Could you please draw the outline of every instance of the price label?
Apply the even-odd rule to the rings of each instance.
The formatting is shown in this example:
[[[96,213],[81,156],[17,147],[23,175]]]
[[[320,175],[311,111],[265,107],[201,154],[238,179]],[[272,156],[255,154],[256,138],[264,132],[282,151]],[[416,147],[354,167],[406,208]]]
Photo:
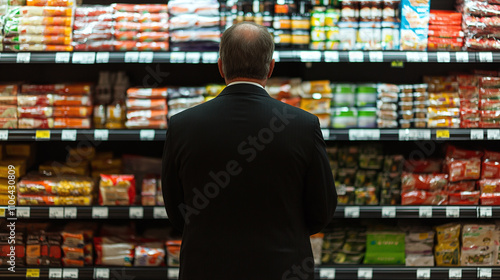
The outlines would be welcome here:
[[[369,53],[369,58],[370,62],[383,62],[383,52],[377,51],[372,51],[370,52]]]
[[[448,139],[450,138],[450,134],[449,130],[437,130],[436,133],[436,138],[441,139]]]
[[[205,63],[216,63],[218,59],[218,53],[216,52],[206,52],[202,54],[202,62]]]
[[[92,218],[99,219],[107,219],[108,217],[108,207],[93,207],[92,210]]]
[[[378,129],[350,129],[349,132],[349,140],[353,141],[360,140],[380,140],[380,130]]]
[[[198,52],[189,52],[187,53],[186,54],[186,63],[191,63],[195,64],[199,63],[201,58],[201,54]]]
[[[78,275],[79,273],[78,269],[72,268],[64,268],[63,271],[63,277],[65,280],[68,279],[78,279]]]
[[[330,137],[330,130],[328,129],[321,129],[322,135],[325,140],[329,139]]]
[[[429,129],[400,129],[399,132],[399,140],[402,141],[406,141],[425,140],[430,140],[431,138],[431,130]]]
[[[19,63],[30,63],[31,53],[29,52],[21,52],[17,54],[16,58],[16,62]]]
[[[61,279],[62,277],[62,269],[60,268],[49,268],[48,278],[51,279]]]
[[[432,207],[430,206],[423,206],[419,207],[419,217],[422,218],[431,218],[432,216]]]
[[[301,62],[320,62],[321,60],[321,52],[319,51],[302,51],[301,50],[300,55]]]
[[[460,214],[460,208],[455,206],[448,206],[446,209],[446,217],[449,218],[459,218]]]
[[[64,218],[67,219],[76,219],[77,217],[77,208],[75,207],[65,207],[64,212]]]
[[[178,279],[179,277],[179,269],[177,268],[169,268],[168,271],[167,275],[168,279]]]
[[[50,130],[37,130],[35,134],[35,139],[38,140],[49,140],[50,138]]]
[[[107,141],[109,137],[109,130],[105,129],[95,129],[94,132],[94,139],[97,140],[103,141]]]
[[[140,131],[140,140],[143,141],[150,141],[154,140],[155,136],[155,130],[145,129],[141,130]]]
[[[462,279],[462,269],[458,268],[450,268],[449,271],[449,279]]]
[[[143,207],[130,207],[129,210],[129,215],[130,219],[142,219],[144,215],[143,212],[144,212]]]
[[[470,139],[473,140],[483,140],[484,138],[484,130],[482,129],[471,129],[470,132]]]
[[[94,64],[95,62],[96,54],[93,52],[74,52],[72,58],[72,63],[75,64]]]
[[[64,218],[64,208],[60,207],[50,207],[49,210],[49,218],[52,219],[60,219]]]
[[[30,218],[30,208],[28,207],[16,207],[16,217],[19,218]]]
[[[26,272],[26,278],[39,278],[40,276],[40,269],[27,269]]]
[[[137,63],[139,60],[139,52],[126,52],[125,55],[124,59],[125,63]]]
[[[493,56],[492,52],[479,52],[479,61],[482,62],[486,62],[488,63],[493,62]]]
[[[360,209],[359,206],[346,206],[344,210],[344,217],[347,218],[359,218],[360,213]]]
[[[371,268],[359,268],[358,271],[358,279],[372,279],[373,277],[373,269]]]
[[[139,57],[139,63],[152,63],[154,58],[154,53],[152,52],[140,52]]]
[[[428,62],[428,54],[425,52],[407,52],[406,55],[407,62]]]
[[[325,50],[324,55],[325,62],[338,62],[340,61],[339,56],[339,52],[337,51],[326,51]]]
[[[63,141],[76,141],[77,137],[77,130],[62,130],[61,139]]]
[[[385,206],[383,207],[382,208],[382,218],[395,218],[396,216],[396,207],[394,206]]]
[[[55,55],[55,63],[69,63],[70,61],[70,53],[68,52],[57,52]]]
[[[168,218],[168,216],[165,208],[163,207],[154,207],[153,214],[154,219],[164,219]]]
[[[280,60],[280,53],[277,51],[276,50],[273,54],[273,59],[276,61],[274,62],[279,62]]]
[[[173,63],[184,63],[186,55],[184,52],[172,52],[170,55],[170,62]]]
[[[431,270],[428,268],[418,268],[416,272],[416,278],[419,279],[430,279],[431,274]]]
[[[488,129],[487,132],[487,139],[490,140],[499,140],[500,138],[500,129]]]
[[[110,275],[110,271],[109,268],[94,268],[94,279],[97,280],[105,280],[109,279]]]
[[[0,130],[0,140],[8,140],[9,131],[7,130]]]
[[[96,55],[96,63],[104,64],[109,62],[110,53],[108,52],[97,52]]]
[[[480,279],[491,279],[492,277],[492,269],[490,268],[479,268],[478,271],[478,276],[476,276]]]
[[[364,53],[361,51],[349,51],[348,55],[349,61],[350,62],[364,62]]]
[[[483,207],[479,207],[479,217],[482,218],[487,218],[492,217],[492,207],[490,206],[481,206]]]
[[[468,63],[469,61],[469,53],[467,52],[457,52],[455,53],[456,57],[456,61],[459,62],[464,63]]]
[[[336,272],[334,268],[320,268],[320,279],[335,279],[335,272]]]
[[[5,217],[6,215],[6,209],[4,208],[0,208],[0,217]]]
[[[450,53],[448,52],[437,52],[437,62],[440,63],[450,63],[451,59],[450,57]]]

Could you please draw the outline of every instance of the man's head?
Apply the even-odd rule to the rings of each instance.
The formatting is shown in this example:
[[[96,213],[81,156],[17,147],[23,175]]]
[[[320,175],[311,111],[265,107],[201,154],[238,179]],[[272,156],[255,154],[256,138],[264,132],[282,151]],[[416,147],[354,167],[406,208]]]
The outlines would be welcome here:
[[[220,47],[219,70],[223,78],[230,82],[236,79],[261,81],[265,82],[271,75],[274,65],[273,55],[274,47],[273,39],[271,35],[265,27],[249,22],[244,22],[233,25],[224,32],[221,39]]]

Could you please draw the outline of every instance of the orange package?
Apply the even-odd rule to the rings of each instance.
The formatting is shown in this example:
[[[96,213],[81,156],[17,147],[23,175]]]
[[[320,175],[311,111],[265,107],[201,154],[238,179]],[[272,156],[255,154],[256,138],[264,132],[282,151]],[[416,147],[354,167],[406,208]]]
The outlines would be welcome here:
[[[18,120],[14,118],[8,118],[6,119],[0,119],[0,128],[9,129],[18,128]]]
[[[139,42],[168,42],[169,37],[169,33],[167,32],[144,32],[137,34],[137,37],[136,37]]]
[[[127,91],[127,97],[132,98],[166,98],[167,96],[167,88],[129,88]]]
[[[28,51],[35,52],[39,51],[56,52],[69,52],[73,51],[73,46],[69,45],[55,45],[35,44],[17,44],[13,45],[4,45],[4,50],[13,51]]]
[[[92,107],[90,106],[86,106],[72,107],[68,106],[62,107],[57,106],[59,107],[54,107],[53,114],[54,117],[77,117],[75,118],[84,117],[90,117],[92,113]]]
[[[139,120],[128,120],[125,124],[126,127],[130,129],[166,129],[167,127],[167,123],[166,119],[160,120],[159,120],[137,119]]]
[[[70,17],[73,15],[73,11],[72,7],[52,7],[44,6],[46,7],[28,6],[21,6],[17,7],[11,7],[9,10],[9,16],[29,18],[34,17]]]
[[[38,85],[34,84],[30,85],[21,85],[21,93],[50,93],[59,94],[82,95],[87,95],[91,93],[92,84],[86,83],[82,83],[78,84],[56,84]]]
[[[72,27],[62,26],[53,26],[31,25],[11,25],[5,27],[6,36],[13,34],[27,34],[50,35],[58,35],[71,36],[72,31]]]
[[[137,45],[138,43],[134,41],[115,41],[114,44],[114,50],[117,51],[128,51],[137,50]]]
[[[29,34],[31,35],[23,35],[7,37],[4,38],[4,43],[35,44],[61,45],[70,45],[72,40],[71,37],[65,36],[55,36],[37,35],[33,35]]]
[[[169,45],[168,42],[138,42],[136,48],[140,51],[166,51],[169,49]]]
[[[166,108],[164,109],[158,109],[132,110],[128,110],[126,116],[127,116],[127,120],[146,119],[151,120],[159,120],[166,119],[168,113]]]
[[[173,267],[178,267],[180,264],[180,258],[181,240],[172,240],[166,242],[167,254],[168,266]]]
[[[26,94],[22,94],[17,97],[17,102],[19,106],[91,106],[92,101],[89,96],[85,95],[66,95],[44,94],[40,94],[32,95]]]
[[[167,13],[168,11],[168,6],[164,4],[143,4],[139,5],[135,5],[135,11],[136,11],[142,14],[153,13]]]
[[[90,118],[55,118],[54,121],[54,128],[71,128],[84,129],[88,129],[92,126],[91,125],[92,122]]]
[[[61,17],[55,16],[51,17],[45,16],[34,16],[32,17],[25,17],[17,19],[16,18],[16,22],[20,25],[33,25],[54,26],[62,26],[71,27],[72,21],[71,22],[71,17]]]
[[[147,109],[151,108],[152,109],[166,110],[167,106],[166,100],[164,99],[132,99],[130,98],[126,100],[126,105],[128,110]]]
[[[65,7],[74,6],[74,1],[72,0],[26,0],[26,5],[29,6],[50,6]]]
[[[8,96],[17,95],[18,91],[18,85],[14,84],[7,84],[3,85],[0,85],[0,96]]]
[[[18,127],[22,129],[46,129],[53,128],[54,124],[54,120],[51,118],[42,119],[28,118],[19,118],[18,123]]]
[[[430,12],[429,21],[429,25],[457,25],[457,26],[461,25],[462,21],[462,14],[454,11],[435,10],[431,10]]]

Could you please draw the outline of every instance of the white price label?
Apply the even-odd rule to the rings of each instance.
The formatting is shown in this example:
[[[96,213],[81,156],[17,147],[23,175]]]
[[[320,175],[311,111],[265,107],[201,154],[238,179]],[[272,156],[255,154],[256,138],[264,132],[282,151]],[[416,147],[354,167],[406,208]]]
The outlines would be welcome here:
[[[428,62],[428,54],[425,52],[407,52],[406,54],[406,58],[407,62]]]
[[[423,206],[419,207],[419,217],[422,218],[432,218],[432,206]]]
[[[482,129],[471,129],[470,132],[470,139],[473,140],[483,140],[484,138],[484,130]]]
[[[64,218],[67,219],[76,219],[77,217],[77,208],[75,207],[65,207],[64,212]]]
[[[450,54],[449,52],[437,52],[437,62],[440,63],[449,63],[451,61]]]
[[[0,140],[8,140],[9,132],[8,130],[0,130]]]
[[[95,129],[94,132],[94,139],[96,140],[103,141],[107,141],[109,137],[109,130],[105,129]]]
[[[360,51],[349,51],[348,56],[349,62],[364,62],[364,52]]]
[[[429,129],[400,129],[399,132],[399,140],[402,141],[406,141],[425,140],[430,140],[431,138],[431,130]]]
[[[95,52],[74,52],[72,58],[72,63],[75,64],[94,64],[95,62],[96,55]]]
[[[62,130],[61,139],[63,141],[76,141],[77,137],[77,130]]]
[[[349,140],[353,141],[360,140],[380,140],[380,129],[350,129],[349,132]]]
[[[479,61],[482,62],[493,62],[493,56],[492,52],[479,52]]]
[[[92,210],[92,218],[99,219],[107,219],[108,217],[108,207],[93,207]]]
[[[325,140],[329,139],[330,137],[330,130],[328,129],[321,129],[322,135]]]
[[[280,60],[280,53],[279,51],[275,51],[273,54],[273,59],[276,61],[274,62],[279,62]]]
[[[154,58],[154,53],[152,52],[140,52],[139,57],[138,63],[152,63]]]
[[[22,52],[17,54],[16,61],[18,63],[30,63],[31,53],[29,52]]]
[[[199,63],[201,58],[201,54],[198,52],[190,52],[186,53],[186,61],[187,63],[191,63],[195,64]]]
[[[78,279],[79,270],[75,268],[64,268],[63,271],[63,279],[67,280],[68,279]]]
[[[462,269],[458,268],[450,268],[449,271],[449,279],[462,279]]]
[[[48,278],[51,279],[61,279],[62,277],[62,269],[60,268],[49,268]]]
[[[460,207],[452,206],[448,206],[446,209],[446,217],[449,218],[459,218],[460,216]]]
[[[467,52],[457,52],[455,53],[456,57],[456,61],[458,62],[467,63],[469,62],[469,53]]]
[[[325,62],[338,62],[340,61],[339,56],[339,52],[337,51],[326,51],[325,50],[324,55]]]
[[[492,207],[490,206],[483,206],[479,207],[479,217],[482,218],[487,218],[492,217]]]
[[[382,213],[381,211],[382,218],[395,218],[396,216],[396,207],[394,206],[385,206],[383,207],[382,208]]]
[[[55,63],[69,63],[70,61],[70,53],[68,52],[57,52],[55,56]]]
[[[490,140],[500,140],[500,129],[488,129],[487,132],[487,139]]]
[[[60,219],[64,218],[64,208],[62,207],[50,207],[49,210],[49,218],[52,219]]]
[[[110,52],[97,52],[96,55],[96,63],[100,63],[104,64],[109,63]]]
[[[139,52],[126,52],[125,55],[124,59],[125,63],[137,63],[139,60]]]
[[[154,207],[153,214],[154,219],[164,219],[168,218],[168,216],[165,208],[163,207]]]
[[[186,53],[182,52],[171,52],[170,57],[170,62],[173,63],[184,63],[185,59]]]
[[[168,271],[167,275],[168,279],[178,279],[179,277],[179,269],[177,268],[169,268]]]
[[[336,272],[334,268],[320,268],[320,279],[335,279],[335,272]]]
[[[30,208],[28,207],[16,207],[16,217],[19,218],[30,218]]]
[[[150,141],[154,140],[155,136],[155,130],[147,129],[143,129],[141,130],[140,131],[140,140],[143,141]]]
[[[110,278],[110,272],[109,268],[94,268],[94,280],[106,280]]]
[[[431,274],[431,270],[428,268],[418,268],[416,272],[416,278],[419,279],[430,279]]]
[[[319,51],[302,51],[301,50],[300,55],[301,62],[320,62],[321,60],[321,52]]]
[[[359,218],[360,212],[360,207],[358,206],[346,206],[344,209],[344,217],[347,218]]]
[[[476,276],[480,279],[491,279],[492,277],[492,269],[490,268],[479,268],[478,271],[478,276]]]
[[[370,62],[383,62],[383,52],[379,51],[372,51],[370,52],[369,53],[369,58]]]
[[[359,268],[358,271],[358,279],[372,279],[373,277],[373,269],[371,268]]]
[[[218,59],[218,53],[216,52],[206,52],[202,54],[202,62],[205,63],[216,63]]]
[[[143,207],[130,207],[129,210],[129,215],[130,219],[142,219],[144,215],[144,211]]]

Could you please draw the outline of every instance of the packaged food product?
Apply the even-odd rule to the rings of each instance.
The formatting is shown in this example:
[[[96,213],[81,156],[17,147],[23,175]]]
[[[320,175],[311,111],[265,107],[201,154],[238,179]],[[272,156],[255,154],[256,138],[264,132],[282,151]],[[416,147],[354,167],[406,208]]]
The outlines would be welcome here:
[[[448,193],[443,191],[439,192],[429,192],[421,190],[419,191],[415,191],[403,192],[401,195],[401,204],[404,205],[448,205]]]
[[[18,205],[71,205],[88,206],[92,205],[92,196],[48,196],[26,195],[18,194]]]
[[[447,159],[447,167],[449,171],[449,178],[450,182],[455,182],[465,180],[475,180],[479,179],[481,171],[481,160],[478,158],[472,158],[468,159]]]
[[[500,179],[482,179],[478,181],[478,184],[481,191],[481,193],[500,193]]]
[[[87,95],[91,94],[92,84],[86,83],[80,84],[49,84],[45,85],[25,84],[21,86],[21,93],[46,93],[58,94],[81,95]]]
[[[71,37],[63,36],[57,36],[51,35],[53,36],[41,35],[20,35],[18,36],[11,36],[3,38],[4,43],[13,44],[41,44],[64,45],[70,45],[71,41]]]
[[[449,145],[446,150],[446,157],[448,158],[461,159],[480,158],[483,156],[483,152],[478,150],[470,150],[462,149],[452,145]]]
[[[167,127],[167,123],[166,119],[158,120],[141,119],[138,119],[134,120],[127,120],[125,124],[126,127],[132,129],[139,129],[143,128],[144,129],[149,128],[162,129],[166,129]]]
[[[458,118],[440,118],[438,119],[429,119],[427,123],[427,127],[432,128],[459,128],[460,126],[460,119]]]
[[[91,125],[92,122],[90,118],[54,118],[54,127],[52,128],[60,128],[58,129],[65,128],[73,128],[84,129],[88,129],[92,126]]]
[[[17,96],[17,102],[19,106],[91,106],[91,97],[84,95],[66,95],[44,94],[38,94],[34,95],[26,94],[21,94]]]
[[[439,159],[427,159],[423,160],[406,160],[404,163],[404,170],[408,172],[419,173],[439,173],[441,170],[443,161]]]
[[[57,52],[69,52],[73,51],[73,46],[65,45],[54,45],[34,44],[14,44],[10,45],[4,45],[4,50],[11,51],[30,51],[34,52],[38,51]]]
[[[167,254],[168,266],[171,267],[178,267],[180,264],[180,256],[181,240],[171,240],[166,242]]]
[[[159,266],[163,264],[165,256],[165,252],[161,244],[155,248],[140,246],[135,247],[134,266],[144,267],[145,266]]]
[[[476,182],[474,181],[458,181],[460,182],[455,182],[449,183],[447,187],[446,186],[446,191],[451,192],[449,193],[466,192],[470,192],[475,190]]]
[[[408,173],[404,172],[402,175],[402,185],[401,187],[403,192],[407,191],[418,190],[437,191],[444,190],[448,183],[448,174],[420,174]]]
[[[483,179],[491,179],[500,178],[500,161],[486,160],[484,160],[482,164],[481,177]]]
[[[111,175],[101,174],[100,178],[99,191],[99,205],[132,205],[134,201],[135,197],[135,177],[132,175]]]
[[[496,192],[494,193],[481,193],[481,205],[500,205],[500,192]]]
[[[437,266],[456,266],[460,265],[460,247],[459,242],[457,236],[457,240],[452,242],[446,243],[438,243],[435,248],[435,260]]]
[[[453,193],[449,193],[448,198],[449,196],[449,205],[478,205],[479,203],[480,195],[480,191],[463,191],[465,192]]]
[[[29,6],[54,6],[59,7],[72,6],[75,4],[73,0],[26,0],[26,5]]]
[[[35,195],[47,195],[70,196],[87,196],[92,194],[94,186],[93,182],[89,177],[71,176],[62,176],[52,177],[39,174],[30,173],[30,174],[22,178],[17,185],[18,191],[20,194]]]
[[[10,17],[34,17],[38,16],[51,17],[71,17],[73,14],[72,7],[52,7],[46,6],[42,7],[26,6],[18,6],[16,7],[9,7],[8,14],[6,14]]]

